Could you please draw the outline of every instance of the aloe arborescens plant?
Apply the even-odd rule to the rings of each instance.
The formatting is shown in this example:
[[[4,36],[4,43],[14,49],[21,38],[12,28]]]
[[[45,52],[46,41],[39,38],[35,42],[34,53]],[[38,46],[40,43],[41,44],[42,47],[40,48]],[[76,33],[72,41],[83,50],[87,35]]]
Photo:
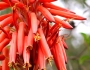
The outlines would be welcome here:
[[[54,2],[56,0],[2,0],[0,3],[0,10],[5,10],[3,9],[11,8],[12,11],[10,13],[4,14],[0,16],[0,59],[2,63],[1,62],[0,70],[10,70],[10,67],[17,70],[38,70],[38,69],[42,70],[46,69],[46,65],[47,63],[51,63],[52,60],[54,60],[58,70],[66,70],[66,66],[65,65],[67,62],[67,58],[64,50],[68,48],[64,40],[64,36],[60,36],[59,33],[61,27],[68,29],[74,28],[68,23],[69,18],[70,19],[77,20],[84,20],[87,18],[84,18],[75,14],[74,12],[68,10],[61,7],[56,6],[50,2]],[[58,18],[55,16],[59,16],[64,18],[62,19]]]

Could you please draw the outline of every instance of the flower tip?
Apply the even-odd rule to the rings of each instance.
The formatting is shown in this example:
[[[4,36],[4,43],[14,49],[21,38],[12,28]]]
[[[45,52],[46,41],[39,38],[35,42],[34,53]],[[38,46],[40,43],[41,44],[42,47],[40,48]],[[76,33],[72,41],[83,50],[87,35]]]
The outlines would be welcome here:
[[[70,24],[66,24],[68,25],[66,26],[63,25],[64,28],[69,29],[73,29],[73,28]]]
[[[87,20],[87,18],[83,18],[83,20]]]
[[[86,18],[85,17],[81,17],[81,16],[77,18],[80,20],[86,20]]]
[[[70,28],[68,29],[73,29],[73,28],[70,24]]]

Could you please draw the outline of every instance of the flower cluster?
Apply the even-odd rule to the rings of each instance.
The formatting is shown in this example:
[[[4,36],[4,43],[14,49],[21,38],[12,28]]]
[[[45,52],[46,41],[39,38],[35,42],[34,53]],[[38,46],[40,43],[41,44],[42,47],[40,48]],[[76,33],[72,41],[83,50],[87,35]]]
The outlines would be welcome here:
[[[1,61],[0,65],[0,70],[10,70],[10,68],[13,68],[15,70],[36,70],[40,69],[41,70],[45,70],[46,68],[46,64],[49,63],[51,64],[51,62],[53,59],[56,65],[58,70],[66,70],[66,68],[65,64],[67,63],[67,59],[66,55],[65,50],[66,49],[68,48],[64,40],[65,39],[64,36],[60,36],[59,34],[61,26],[62,27],[68,29],[74,28],[68,23],[70,19],[79,20],[83,20],[87,19],[80,16],[76,15],[77,14],[73,12],[68,10],[61,7],[56,6],[50,2],[54,2],[56,0],[3,0],[1,1],[0,2],[0,10],[5,10],[3,9],[11,8],[11,12],[6,14],[1,15],[0,18],[0,61]],[[55,16],[63,17],[63,19],[61,19]]]

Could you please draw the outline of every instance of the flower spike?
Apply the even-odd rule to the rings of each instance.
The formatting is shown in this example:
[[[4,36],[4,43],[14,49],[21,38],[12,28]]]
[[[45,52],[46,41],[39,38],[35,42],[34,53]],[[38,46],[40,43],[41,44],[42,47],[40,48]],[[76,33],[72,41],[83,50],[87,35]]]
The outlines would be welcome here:
[[[70,29],[74,28],[69,24],[69,20],[75,19],[76,20],[85,20],[86,18],[80,16],[76,14],[76,13],[64,8],[56,6],[57,5],[55,5],[51,3],[57,0],[0,0],[0,11],[8,8],[10,9],[10,13],[6,13],[1,15],[0,18],[0,55],[0,61],[2,61],[2,63],[0,63],[0,70],[10,70],[10,66],[11,68],[12,66],[13,70],[46,70],[46,64],[50,63],[51,65],[51,61],[54,60],[57,68],[59,70],[67,70],[65,64],[67,63],[67,59],[66,55],[65,50],[66,49],[68,48],[64,40],[64,35],[62,36],[58,33],[63,30],[59,29],[61,28]],[[61,19],[57,17],[59,17],[64,17]],[[9,67],[8,65],[9,63]]]

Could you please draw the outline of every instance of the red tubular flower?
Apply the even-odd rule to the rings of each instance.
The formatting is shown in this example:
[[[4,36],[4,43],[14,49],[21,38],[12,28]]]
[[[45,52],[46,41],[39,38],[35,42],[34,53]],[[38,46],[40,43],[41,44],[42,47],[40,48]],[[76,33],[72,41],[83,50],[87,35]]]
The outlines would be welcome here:
[[[0,43],[6,38],[6,34],[2,32],[0,35]]]
[[[54,15],[59,15],[59,16],[71,19],[80,20],[86,20],[86,18],[84,18],[75,14],[63,11],[53,9],[49,9],[50,12]]]
[[[28,34],[27,43],[28,44],[27,47],[31,50],[33,47],[34,35],[32,31],[32,29],[30,29]]]
[[[54,19],[52,15],[47,9],[42,6],[38,6],[37,9],[38,10],[45,16],[46,19],[47,17],[47,20],[52,21],[54,21]]]
[[[0,21],[1,21],[8,17],[12,15],[12,13],[8,13],[8,14],[1,15],[0,17]]]
[[[33,33],[36,33],[37,32],[38,24],[36,23],[38,23],[36,15],[34,12],[32,12],[30,13],[31,17],[31,26]]]
[[[2,28],[8,25],[9,24],[11,24],[13,20],[12,16],[10,16],[6,18],[0,22],[0,25]]]
[[[24,63],[24,68],[28,68],[31,67],[30,62],[29,64],[30,56],[30,49],[28,49],[28,39],[27,41],[28,37],[26,36],[25,35],[24,44],[24,49],[23,53]]]
[[[22,55],[23,51],[24,43],[24,31],[25,23],[24,22],[20,22],[19,24],[18,35],[17,40],[18,44],[17,42],[18,46],[18,51],[19,55]]]
[[[53,34],[58,30],[60,30],[58,29],[62,26],[55,23],[49,30],[48,32],[51,36]]]
[[[46,59],[50,62],[52,59],[53,58],[58,69],[59,70],[66,70],[65,63],[67,63],[67,59],[66,55],[65,50],[66,49],[68,48],[64,40],[64,36],[59,36],[59,32],[61,27],[68,29],[71,29],[72,27],[70,24],[69,26],[68,19],[83,20],[87,19],[86,18],[76,15],[77,14],[69,10],[65,9],[61,7],[56,6],[50,2],[53,2],[57,0],[1,0],[0,3],[0,10],[5,10],[3,9],[10,8],[11,10],[11,12],[0,16],[0,52],[4,54],[0,54],[0,60],[3,60],[0,67],[2,70],[10,70],[8,66],[8,61],[9,63],[9,65],[13,68],[17,70],[35,70],[40,69],[45,70],[46,66],[45,65]],[[63,18],[61,19],[57,18],[56,15],[60,17],[64,17],[64,20]],[[8,48],[6,47],[7,45],[8,47]],[[11,49],[8,49],[9,48]]]
[[[44,53],[46,58],[51,58],[52,56],[48,45],[43,32],[41,28],[39,28],[38,31],[40,35],[41,39],[40,38],[40,43],[42,50]]]
[[[64,57],[65,63],[67,63],[67,59],[64,47],[62,39],[62,37],[57,38],[59,39],[59,43],[62,51]]]
[[[44,70],[46,67],[45,62],[46,64],[45,57],[40,46],[39,45],[38,52],[38,65],[40,70]]]
[[[19,17],[16,11],[17,10],[13,8],[13,16],[12,14],[13,20],[13,24],[15,27],[17,31],[18,29],[17,19],[19,18]]]
[[[9,7],[9,4],[4,2],[0,2],[0,10],[4,9]]]
[[[60,7],[57,6],[51,3],[46,2],[45,4],[44,2],[44,7],[45,7],[58,10],[62,11],[69,12],[74,14],[75,13],[67,9]]]
[[[56,43],[52,51],[53,56],[57,67],[58,69],[59,70],[66,70],[65,61],[64,59],[63,52],[59,43]]]
[[[3,52],[3,56],[4,54],[5,58],[2,62],[2,70],[10,70],[9,65],[8,67],[9,57],[8,59],[9,55],[9,49],[6,47],[4,47]]]
[[[64,39],[65,38],[62,38],[62,42],[65,49],[68,49],[68,47],[65,42]]]
[[[16,58],[17,46],[17,32],[13,32],[12,37],[11,43],[10,46],[10,50],[9,55],[10,59],[9,64],[10,62],[13,67],[13,63],[15,63]]]
[[[6,38],[0,43],[0,51],[1,53],[3,49],[8,43],[9,45],[9,42],[10,40]]]
[[[56,24],[57,22],[57,24],[62,26],[63,27],[68,29],[73,28],[70,24],[56,17],[54,17],[55,21]]]

